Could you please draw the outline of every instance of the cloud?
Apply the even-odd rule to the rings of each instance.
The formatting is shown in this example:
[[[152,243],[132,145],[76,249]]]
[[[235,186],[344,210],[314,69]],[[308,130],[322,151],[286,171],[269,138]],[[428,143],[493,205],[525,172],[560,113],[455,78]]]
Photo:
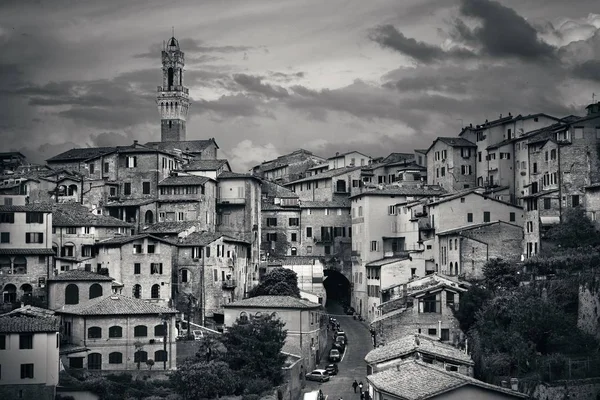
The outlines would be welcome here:
[[[469,43],[476,43],[481,46],[482,53],[495,57],[515,57],[526,60],[555,59],[555,48],[539,39],[537,30],[514,10],[492,0],[461,0],[460,11],[463,16],[477,19],[482,25],[471,30],[461,21],[456,26],[458,32],[463,39]]]
[[[547,22],[540,27],[540,37],[546,42],[558,48],[566,46],[571,43],[579,41],[584,41],[591,38],[600,28],[600,14],[595,14],[591,13],[584,17],[575,19],[571,18],[562,18],[558,23]]]
[[[259,76],[253,76],[245,74],[235,74],[232,79],[237,83],[246,91],[252,93],[257,93],[265,96],[271,98],[279,98],[288,97],[289,95],[288,91],[284,88],[280,86],[271,85],[262,82],[264,78]]]
[[[206,45],[203,41],[190,38],[183,38],[178,40],[180,47],[185,54],[202,53],[235,53],[248,51],[254,48],[248,46],[240,46],[224,45],[220,46],[214,45]],[[144,53],[139,53],[132,56],[135,58],[145,58],[156,59],[161,53],[164,47],[162,43],[155,43],[150,46],[148,51]]]
[[[474,53],[467,49],[461,48],[457,48],[446,51],[440,47],[415,40],[417,39],[407,37],[393,26],[388,24],[380,26],[372,30],[369,35],[370,39],[378,43],[383,47],[389,48],[397,51],[423,63],[430,63],[439,61],[450,58],[470,58],[474,56]]]
[[[589,60],[583,63],[576,66],[573,70],[573,74],[578,78],[592,81],[600,82],[600,60]]]
[[[269,143],[265,145],[256,144],[251,140],[246,139],[241,141],[227,152],[230,162],[232,165],[232,169],[245,171],[265,161],[277,158],[281,153],[277,150],[273,144]]]

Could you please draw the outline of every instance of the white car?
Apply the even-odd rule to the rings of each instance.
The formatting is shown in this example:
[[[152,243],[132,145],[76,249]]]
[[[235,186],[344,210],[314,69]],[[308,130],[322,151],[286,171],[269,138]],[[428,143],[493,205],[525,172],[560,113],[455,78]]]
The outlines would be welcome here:
[[[204,335],[203,334],[202,330],[193,330],[194,340],[202,340]]]
[[[321,382],[330,381],[330,377],[325,369],[316,369],[306,375],[306,379]]]

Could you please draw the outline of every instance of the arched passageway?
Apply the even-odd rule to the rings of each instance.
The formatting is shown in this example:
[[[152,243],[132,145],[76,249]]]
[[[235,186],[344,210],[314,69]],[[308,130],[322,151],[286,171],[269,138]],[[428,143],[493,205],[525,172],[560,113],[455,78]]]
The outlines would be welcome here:
[[[335,301],[341,303],[350,303],[351,293],[351,286],[349,280],[343,274],[336,270],[326,269],[324,271],[325,279],[323,283],[327,297],[327,301]]]

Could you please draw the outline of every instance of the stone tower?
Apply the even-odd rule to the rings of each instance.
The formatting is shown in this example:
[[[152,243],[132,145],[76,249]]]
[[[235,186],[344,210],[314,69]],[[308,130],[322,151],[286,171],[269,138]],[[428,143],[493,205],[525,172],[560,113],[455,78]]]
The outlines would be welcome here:
[[[177,39],[173,36],[167,43],[162,52],[162,67],[163,81],[162,86],[158,86],[157,106],[161,117],[161,142],[182,141],[186,141],[186,121],[190,104],[189,97],[189,89],[183,85],[184,58],[184,54],[180,49]]]

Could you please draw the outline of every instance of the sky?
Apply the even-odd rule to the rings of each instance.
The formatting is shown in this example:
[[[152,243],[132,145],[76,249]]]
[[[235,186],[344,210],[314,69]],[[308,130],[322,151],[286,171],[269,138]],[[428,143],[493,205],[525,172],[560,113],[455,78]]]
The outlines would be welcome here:
[[[585,106],[600,99],[600,2],[593,0],[206,0],[163,1],[145,0],[2,0],[0,4],[0,150],[22,152],[33,162],[40,162],[72,147],[109,146],[160,140],[160,119],[156,104],[156,87],[162,84],[160,51],[174,31],[186,59],[184,85],[190,88],[191,105],[187,123],[187,140],[215,138],[220,148],[219,158],[228,158],[234,170],[242,172],[262,162],[301,148],[325,157],[354,149],[375,157],[427,148],[437,136],[456,136],[465,125],[512,114],[546,113],[554,116],[583,115]]]

